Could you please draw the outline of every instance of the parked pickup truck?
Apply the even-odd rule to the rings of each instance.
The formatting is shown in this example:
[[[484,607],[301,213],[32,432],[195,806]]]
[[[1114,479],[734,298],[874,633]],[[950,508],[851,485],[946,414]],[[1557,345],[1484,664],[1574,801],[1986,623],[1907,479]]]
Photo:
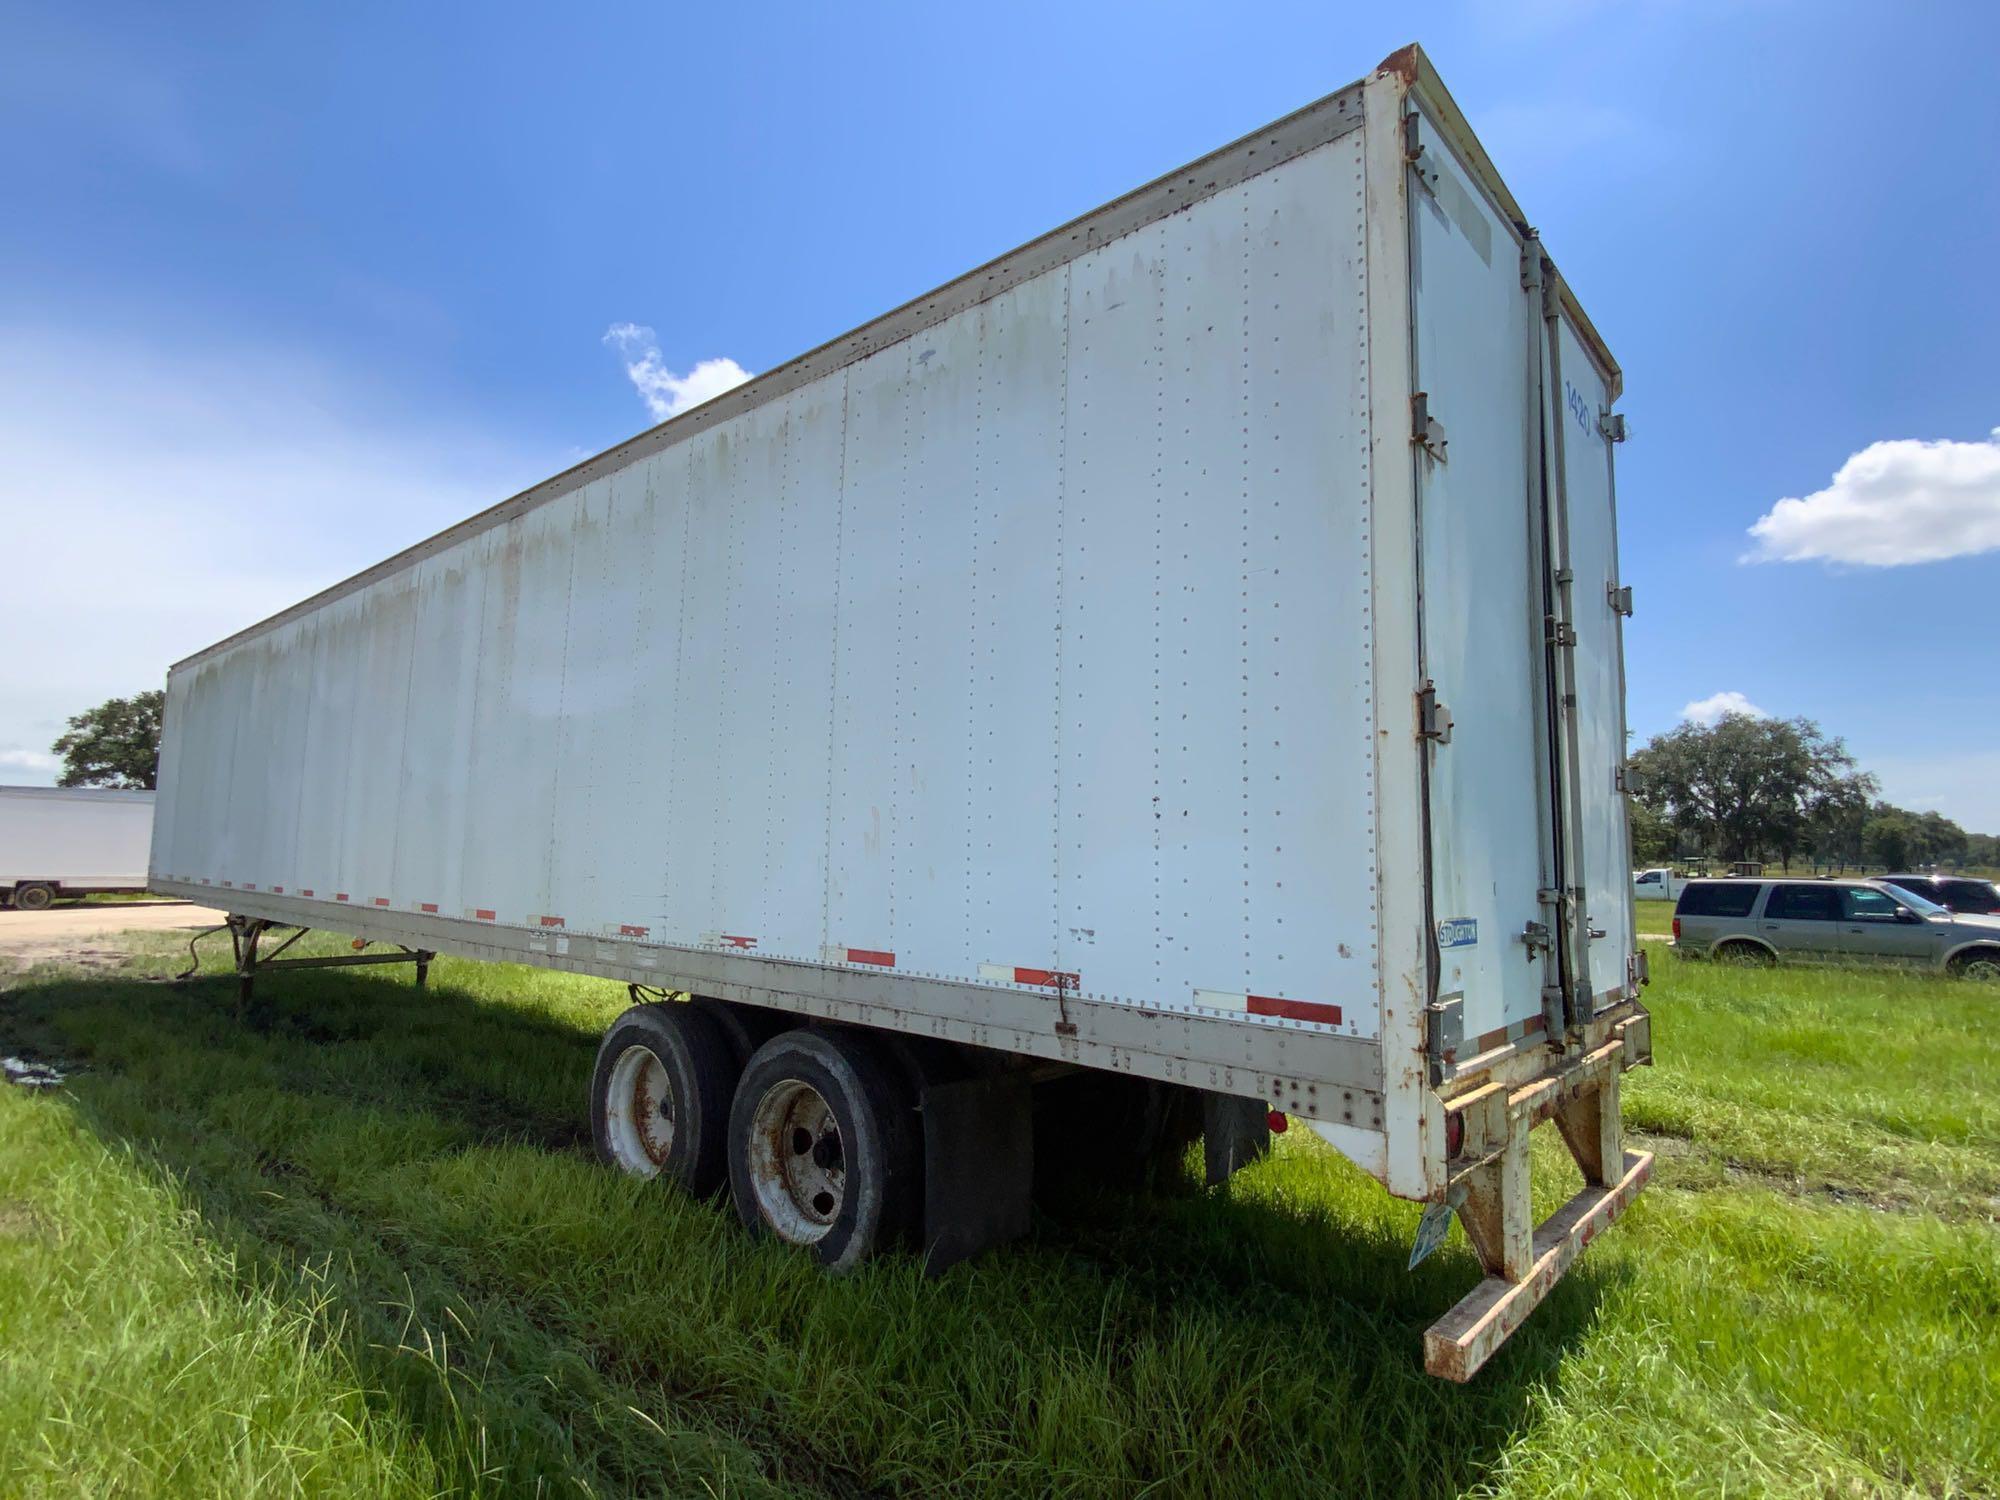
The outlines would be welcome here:
[[[1680,898],[1673,923],[1673,943],[1678,954],[1765,964],[1785,959],[1843,957],[1897,961],[1987,982],[2000,982],[2000,917],[1954,913],[1911,892],[1877,880],[1689,880]]]
[[[1633,872],[1633,892],[1635,900],[1677,900],[1686,882],[1682,877],[1676,875],[1670,868],[1660,867]]]

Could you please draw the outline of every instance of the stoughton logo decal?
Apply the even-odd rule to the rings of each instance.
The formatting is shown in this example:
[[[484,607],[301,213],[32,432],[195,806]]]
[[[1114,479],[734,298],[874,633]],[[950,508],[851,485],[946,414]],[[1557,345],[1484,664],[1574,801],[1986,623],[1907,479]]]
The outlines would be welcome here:
[[[1440,948],[1451,948],[1477,945],[1478,938],[1476,919],[1466,918],[1441,919],[1437,925],[1437,940]]]

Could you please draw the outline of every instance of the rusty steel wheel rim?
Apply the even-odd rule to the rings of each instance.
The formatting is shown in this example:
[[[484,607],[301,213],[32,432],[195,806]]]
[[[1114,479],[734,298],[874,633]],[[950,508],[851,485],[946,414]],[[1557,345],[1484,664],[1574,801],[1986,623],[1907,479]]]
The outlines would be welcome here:
[[[651,1048],[636,1044],[625,1048],[613,1065],[607,1090],[607,1136],[613,1158],[620,1169],[635,1176],[654,1177],[663,1170],[671,1152],[676,1132],[667,1069]]]
[[[831,1107],[816,1089],[801,1080],[786,1080],[767,1089],[752,1112],[746,1156],[750,1180],[760,1214],[778,1237],[792,1244],[809,1245],[826,1236],[839,1214],[846,1196],[845,1144]]]

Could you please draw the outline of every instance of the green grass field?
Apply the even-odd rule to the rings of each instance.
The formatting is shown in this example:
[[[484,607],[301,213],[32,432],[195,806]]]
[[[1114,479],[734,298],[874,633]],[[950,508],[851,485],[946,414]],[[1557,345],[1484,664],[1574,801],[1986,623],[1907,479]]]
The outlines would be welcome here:
[[[1224,1195],[1187,1187],[1040,1220],[1031,1241],[928,1282],[907,1258],[828,1281],[796,1255],[745,1240],[727,1214],[612,1175],[590,1160],[582,1103],[596,1036],[625,999],[616,985],[445,960],[427,997],[381,972],[319,972],[267,983],[270,1014],[246,1023],[228,983],[161,984],[184,956],[169,937],[134,937],[122,965],[30,969],[3,981],[0,1049],[73,1067],[60,1089],[0,1088],[0,1494],[711,1495],[1994,1494],[2000,1476],[2000,993],[1864,969],[1749,971],[1679,963],[1654,948],[1657,1068],[1627,1076],[1627,1115],[1662,1163],[1654,1185],[1472,1386],[1450,1387],[1421,1374],[1420,1333],[1478,1274],[1459,1236],[1413,1274],[1403,1268],[1417,1215],[1296,1130]],[[1553,1140],[1538,1143],[1539,1189],[1560,1194],[1566,1159]]]

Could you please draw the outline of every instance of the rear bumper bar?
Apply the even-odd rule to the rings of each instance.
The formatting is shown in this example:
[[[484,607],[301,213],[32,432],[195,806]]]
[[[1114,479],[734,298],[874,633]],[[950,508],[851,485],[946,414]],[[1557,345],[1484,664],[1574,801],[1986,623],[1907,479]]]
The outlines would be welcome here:
[[[1531,1261],[1523,1278],[1513,1281],[1502,1275],[1490,1275],[1426,1331],[1425,1364],[1430,1375],[1459,1382],[1467,1382],[1544,1298],[1588,1244],[1622,1214],[1650,1178],[1654,1159],[1652,1153],[1625,1153],[1622,1176],[1613,1184],[1585,1187],[1533,1232]]]
[[[1441,1201],[1456,1211],[1486,1278],[1426,1333],[1426,1368],[1432,1376],[1467,1381],[1545,1297],[1585,1247],[1626,1209],[1652,1174],[1652,1155],[1626,1152],[1621,1114],[1621,1081],[1624,1071],[1651,1059],[1650,1016],[1635,1003],[1606,1024],[1589,1051],[1521,1083],[1493,1081],[1449,1101],[1446,1107],[1462,1143]],[[1539,1125],[1553,1121],[1582,1174],[1585,1187],[1539,1226],[1533,1220],[1529,1163],[1530,1135]]]

